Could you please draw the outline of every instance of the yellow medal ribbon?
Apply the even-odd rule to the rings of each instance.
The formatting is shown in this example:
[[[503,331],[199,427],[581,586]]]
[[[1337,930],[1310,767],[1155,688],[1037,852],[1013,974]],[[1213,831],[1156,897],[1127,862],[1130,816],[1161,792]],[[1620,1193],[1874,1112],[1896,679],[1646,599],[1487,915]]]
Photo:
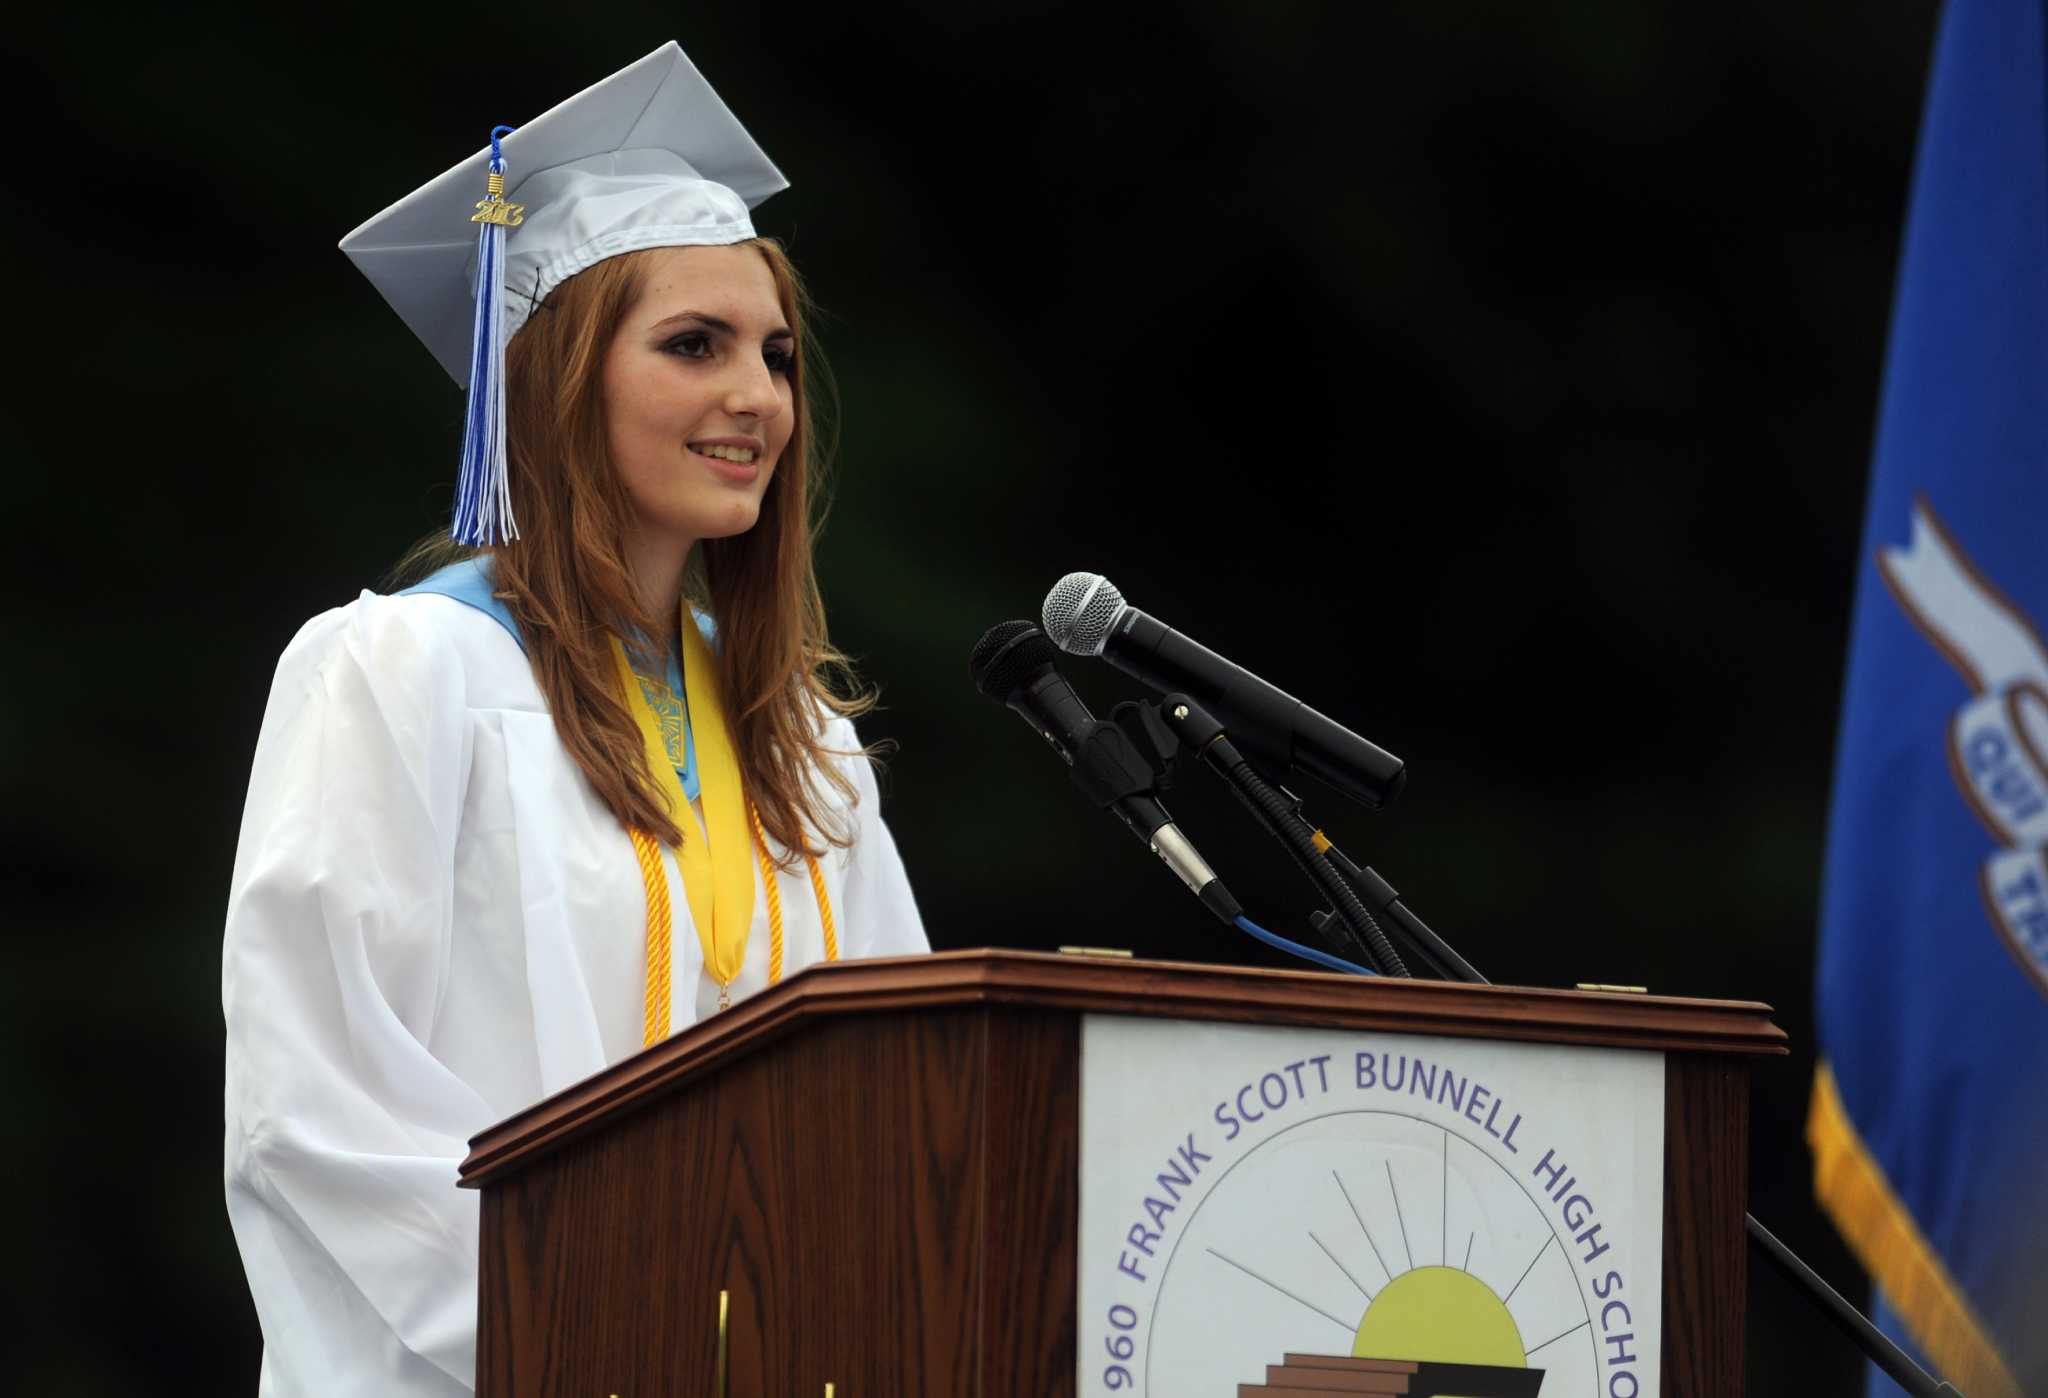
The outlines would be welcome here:
[[[730,740],[710,650],[685,605],[681,627],[684,689],[703,814],[704,838],[691,838],[695,820],[670,758],[659,716],[643,695],[621,640],[612,638],[620,682],[643,735],[649,769],[666,796],[672,817],[685,831],[678,853],[688,905],[698,931],[707,971],[722,988],[730,985],[744,962],[753,909],[754,883],[752,862],[745,856],[752,834],[737,758]]]
[[[784,940],[778,887],[759,818],[745,797],[719,693],[712,654],[685,603],[681,619],[682,665],[690,740],[693,746],[705,829],[701,838],[693,838],[694,819],[674,765],[662,718],[648,698],[620,639],[611,639],[620,685],[645,742],[648,766],[684,836],[678,855],[687,901],[698,932],[706,969],[720,987],[720,1008],[730,1003],[730,987],[744,964],[752,917],[754,889],[753,866],[736,851],[753,843],[770,904],[770,985],[781,980]],[[647,897],[648,964],[644,1040],[649,1046],[667,1037],[670,1023],[671,902],[657,843],[647,831],[630,829]],[[818,862],[806,857],[819,906],[827,961],[838,960],[836,929]]]

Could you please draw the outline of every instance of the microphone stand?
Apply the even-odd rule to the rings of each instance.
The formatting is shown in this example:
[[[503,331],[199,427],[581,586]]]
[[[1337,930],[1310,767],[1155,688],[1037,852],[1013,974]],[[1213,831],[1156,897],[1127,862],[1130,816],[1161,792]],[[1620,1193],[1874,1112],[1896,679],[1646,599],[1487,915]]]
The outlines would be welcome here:
[[[1189,745],[1282,844],[1335,906],[1312,913],[1310,923],[1332,942],[1352,941],[1379,970],[1398,977],[1413,976],[1374,916],[1378,912],[1397,930],[1418,962],[1437,979],[1481,985],[1491,983],[1403,903],[1397,891],[1371,868],[1354,863],[1299,814],[1300,800],[1264,776],[1231,744],[1223,726],[1188,696],[1171,693],[1155,703],[1120,705],[1113,716],[1125,729],[1140,728],[1162,770],[1171,771],[1177,757],[1171,738]],[[1915,1398],[1964,1398],[1959,1389],[1928,1374],[1751,1214],[1744,1215],[1751,1244],[1875,1364]]]
[[[1328,843],[1299,816],[1298,802],[1265,780],[1232,744],[1220,723],[1192,699],[1175,693],[1159,701],[1156,713],[1164,715],[1167,732],[1192,748],[1205,763],[1220,774],[1261,824],[1275,836],[1336,909],[1315,925],[1327,937],[1332,925],[1344,932],[1337,949],[1347,940],[1381,973],[1404,977],[1412,975],[1400,954],[1352,887],[1327,858]],[[1163,751],[1161,759],[1170,765],[1177,754]]]
[[[1443,940],[1403,903],[1397,891],[1373,869],[1357,865],[1323,837],[1326,856],[1355,887],[1368,907],[1388,920],[1405,938],[1418,959],[1434,967],[1439,973],[1436,979],[1482,985],[1492,983]]]

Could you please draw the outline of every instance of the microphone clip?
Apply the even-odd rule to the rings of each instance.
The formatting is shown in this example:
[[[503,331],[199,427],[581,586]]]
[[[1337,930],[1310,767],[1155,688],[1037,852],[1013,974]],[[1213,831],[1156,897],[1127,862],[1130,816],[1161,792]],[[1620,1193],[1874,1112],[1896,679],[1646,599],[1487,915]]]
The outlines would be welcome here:
[[[1125,700],[1111,709],[1110,718],[1155,772],[1157,789],[1161,791],[1171,790],[1186,750],[1178,735],[1167,723],[1157,701]]]
[[[1075,746],[1070,778],[1091,802],[1104,809],[1127,797],[1152,796],[1174,789],[1176,775],[1191,751],[1162,714],[1159,701],[1125,700],[1112,708],[1109,720],[1092,723]]]
[[[1119,723],[1098,720],[1090,724],[1073,747],[1070,778],[1091,803],[1105,810],[1131,797],[1150,796],[1167,784],[1150,756],[1127,733]]]

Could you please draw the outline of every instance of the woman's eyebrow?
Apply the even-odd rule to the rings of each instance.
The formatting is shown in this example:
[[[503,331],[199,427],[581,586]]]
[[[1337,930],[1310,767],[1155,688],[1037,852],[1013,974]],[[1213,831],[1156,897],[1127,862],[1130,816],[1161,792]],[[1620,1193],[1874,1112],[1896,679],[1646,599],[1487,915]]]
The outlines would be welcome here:
[[[729,335],[736,334],[734,326],[729,322],[718,317],[691,310],[685,310],[671,315],[656,323],[651,329],[657,331],[662,330],[684,321],[696,321],[715,331]]]
[[[668,316],[651,327],[651,332],[658,332],[685,321],[694,321],[718,333],[737,337],[737,329],[731,322],[706,313],[690,310],[685,310]],[[793,331],[786,327],[770,330],[763,338],[766,340],[794,339]]]

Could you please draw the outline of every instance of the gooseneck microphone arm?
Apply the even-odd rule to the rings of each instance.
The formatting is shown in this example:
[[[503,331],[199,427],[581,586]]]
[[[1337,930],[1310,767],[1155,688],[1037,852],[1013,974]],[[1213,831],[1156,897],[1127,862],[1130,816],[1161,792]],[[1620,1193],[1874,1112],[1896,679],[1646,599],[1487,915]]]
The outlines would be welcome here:
[[[1267,782],[1234,746],[1220,723],[1191,697],[1172,693],[1160,701],[1160,710],[1170,730],[1218,774],[1254,815],[1279,841],[1337,909],[1336,923],[1378,971],[1403,978],[1411,974],[1385,933],[1319,847],[1313,829],[1301,819],[1292,802]],[[1328,924],[1318,924],[1318,930],[1328,933]]]
[[[1324,837],[1324,854],[1359,894],[1366,906],[1395,926],[1439,979],[1475,984],[1491,983],[1405,904],[1396,890],[1371,867],[1358,865]]]

